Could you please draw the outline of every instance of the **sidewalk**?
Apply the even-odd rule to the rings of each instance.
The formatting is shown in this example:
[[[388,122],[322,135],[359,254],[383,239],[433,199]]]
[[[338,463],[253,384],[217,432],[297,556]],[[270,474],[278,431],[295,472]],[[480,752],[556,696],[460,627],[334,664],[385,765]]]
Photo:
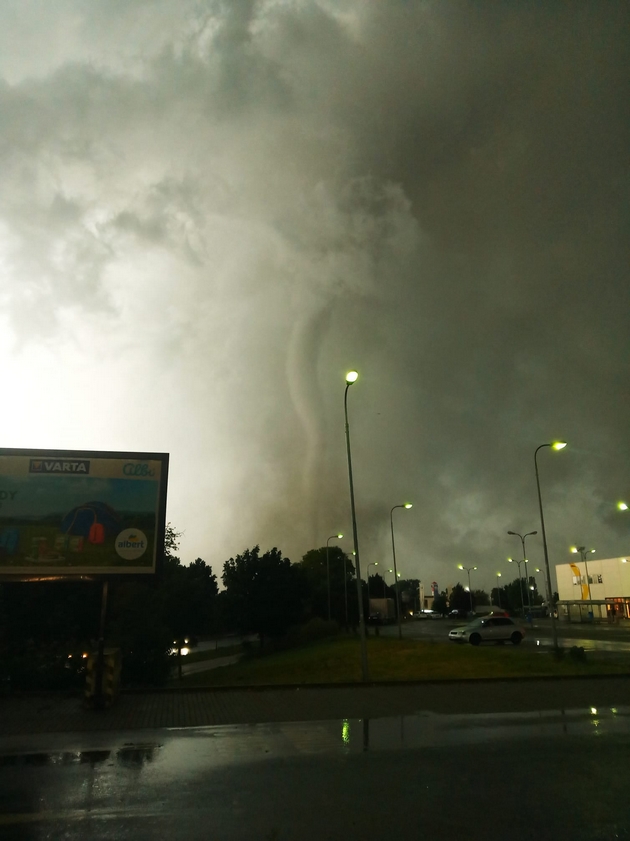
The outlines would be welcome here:
[[[341,719],[367,719],[428,713],[455,714],[514,712],[586,708],[604,706],[620,708],[629,702],[630,676],[580,679],[489,680],[395,685],[361,685],[330,687],[221,689],[185,691],[181,690],[134,693],[123,693],[110,710],[88,711],[83,708],[81,696],[54,694],[8,696],[0,699],[0,736],[19,736],[32,734],[139,730],[146,729],[196,727],[218,725]]]

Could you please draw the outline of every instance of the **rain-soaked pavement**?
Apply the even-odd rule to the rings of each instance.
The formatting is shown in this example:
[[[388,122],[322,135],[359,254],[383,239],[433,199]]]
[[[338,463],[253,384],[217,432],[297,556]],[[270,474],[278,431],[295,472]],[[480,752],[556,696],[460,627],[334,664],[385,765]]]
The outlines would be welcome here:
[[[338,839],[471,839],[493,837],[504,839],[630,839],[630,807],[627,795],[627,767],[630,748],[630,708],[626,691],[616,705],[482,714],[428,712],[371,719],[338,718],[324,721],[87,733],[63,733],[8,737],[0,740],[0,837],[3,841],[56,839],[259,839],[263,841],[318,841]]]

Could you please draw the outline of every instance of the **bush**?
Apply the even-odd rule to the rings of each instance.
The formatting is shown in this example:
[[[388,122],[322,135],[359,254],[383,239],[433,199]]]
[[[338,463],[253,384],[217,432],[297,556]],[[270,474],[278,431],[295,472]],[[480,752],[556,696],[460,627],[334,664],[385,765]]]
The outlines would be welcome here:
[[[572,647],[569,652],[570,658],[575,662],[583,663],[586,662],[586,653],[583,647],[573,646]]]

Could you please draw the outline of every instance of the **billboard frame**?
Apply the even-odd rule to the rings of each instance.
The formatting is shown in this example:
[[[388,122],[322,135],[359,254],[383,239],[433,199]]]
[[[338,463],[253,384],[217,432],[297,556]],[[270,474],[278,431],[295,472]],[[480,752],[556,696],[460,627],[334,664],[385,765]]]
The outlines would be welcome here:
[[[85,571],[52,572],[44,569],[40,572],[7,572],[0,565],[0,584],[4,581],[50,581],[77,580],[90,581],[123,580],[141,580],[150,581],[162,573],[165,551],[164,547],[166,528],[166,511],[169,463],[169,453],[92,450],[82,450],[19,448],[0,448],[0,457],[21,457],[34,459],[67,460],[79,461],[96,459],[140,461],[159,461],[161,466],[156,511],[155,534],[155,566],[145,571],[134,571],[99,572],[98,569]]]

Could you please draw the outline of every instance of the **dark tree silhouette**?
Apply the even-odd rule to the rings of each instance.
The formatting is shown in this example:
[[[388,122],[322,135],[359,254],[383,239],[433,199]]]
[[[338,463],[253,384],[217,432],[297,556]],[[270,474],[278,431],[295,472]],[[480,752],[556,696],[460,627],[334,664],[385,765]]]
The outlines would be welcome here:
[[[280,636],[286,633],[287,629],[302,620],[307,587],[303,571],[298,565],[293,565],[288,558],[284,558],[280,550],[275,547],[261,555],[257,545],[224,563],[222,578],[226,590],[224,599],[227,612],[234,626],[242,633],[259,633],[263,648],[265,636]]]

